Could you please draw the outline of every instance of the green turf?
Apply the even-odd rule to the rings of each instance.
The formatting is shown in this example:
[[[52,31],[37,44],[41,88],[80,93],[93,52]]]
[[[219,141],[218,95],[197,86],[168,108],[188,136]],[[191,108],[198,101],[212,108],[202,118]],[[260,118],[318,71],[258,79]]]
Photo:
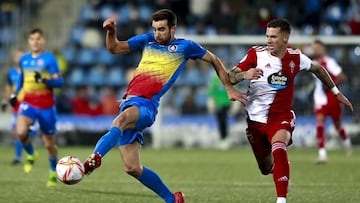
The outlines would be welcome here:
[[[163,179],[173,191],[182,190],[186,195],[186,201],[192,203],[230,203],[234,202],[243,203],[262,203],[275,202],[275,191],[271,176],[261,176],[250,150],[248,147],[226,151],[216,150],[204,150],[168,149],[156,150],[145,148],[142,152],[142,158],[143,164],[157,171]],[[10,166],[10,162],[13,157],[13,149],[9,147],[0,147],[0,202],[12,203],[19,202],[47,202],[54,203],[59,202],[110,203],[114,202],[129,203],[153,203],[162,202],[153,192],[144,187],[133,178],[123,173],[118,151],[114,148],[103,160],[103,165],[90,176],[83,179],[79,184],[71,186],[60,184],[55,188],[47,189],[46,184],[48,173],[48,164],[45,149],[39,148],[40,156],[30,174],[24,174],[21,166]],[[340,150],[328,151],[329,163],[325,165],[318,165],[314,164],[317,153],[315,149],[299,149],[289,148],[289,155],[291,166],[291,185],[288,197],[288,202],[295,203],[319,203],[360,202],[360,149],[355,149],[352,157],[347,158],[344,151]],[[82,161],[93,148],[79,147],[72,147],[59,149],[60,157],[71,154],[78,156]]]

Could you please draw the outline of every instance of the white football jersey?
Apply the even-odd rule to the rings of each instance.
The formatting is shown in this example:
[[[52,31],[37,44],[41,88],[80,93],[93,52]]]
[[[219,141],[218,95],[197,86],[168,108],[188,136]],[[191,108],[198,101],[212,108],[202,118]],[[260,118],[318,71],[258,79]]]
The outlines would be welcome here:
[[[249,49],[246,56],[236,65],[243,71],[246,71],[251,68],[259,68],[263,70],[263,76],[258,79],[250,81],[247,97],[247,103],[246,108],[249,119],[257,122],[266,123],[271,121],[271,119],[275,119],[280,115],[288,115],[292,109],[292,103],[294,91],[294,79],[298,72],[302,70],[308,70],[311,66],[311,60],[297,49],[288,48],[285,55],[282,59],[272,56],[267,47],[257,46]]]
[[[320,61],[318,61],[320,65],[324,67],[326,69],[330,76],[333,80],[342,72],[342,69],[334,59],[328,56],[324,56]],[[316,77],[314,78],[316,78],[314,94],[314,103],[315,109],[319,108],[324,105],[328,103],[328,99],[324,90],[322,86],[323,86],[321,80]]]

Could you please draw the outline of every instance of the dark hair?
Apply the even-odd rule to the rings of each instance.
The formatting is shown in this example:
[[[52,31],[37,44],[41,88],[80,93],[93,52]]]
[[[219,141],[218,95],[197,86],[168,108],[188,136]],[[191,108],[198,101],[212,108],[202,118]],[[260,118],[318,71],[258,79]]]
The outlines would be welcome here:
[[[162,9],[157,11],[152,14],[151,21],[150,23],[152,23],[152,21],[168,20],[168,26],[171,27],[177,24],[177,17],[176,15],[172,10],[168,9]]]
[[[274,19],[269,22],[268,21],[267,27],[275,28],[279,27],[281,32],[284,32],[290,34],[291,32],[291,27],[289,21],[286,19]]]
[[[314,42],[314,44],[318,44],[322,46],[325,46],[324,42],[319,39],[315,39]]]
[[[44,34],[43,30],[39,28],[35,28],[33,29],[29,32],[29,36],[30,35],[37,33],[38,33],[43,36]]]

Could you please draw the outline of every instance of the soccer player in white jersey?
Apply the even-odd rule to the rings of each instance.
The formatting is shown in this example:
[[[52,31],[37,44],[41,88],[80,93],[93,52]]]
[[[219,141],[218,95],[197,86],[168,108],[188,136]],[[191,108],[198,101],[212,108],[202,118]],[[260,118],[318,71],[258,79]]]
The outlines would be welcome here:
[[[317,164],[327,163],[327,154],[325,146],[325,141],[326,143],[324,124],[326,120],[327,116],[331,117],[336,130],[343,141],[348,156],[351,155],[351,142],[350,138],[347,134],[342,124],[342,111],[340,103],[336,98],[336,96],[327,88],[323,85],[319,79],[316,79],[314,94],[314,110],[316,121],[317,138],[318,150],[318,157]],[[315,40],[313,44],[313,59],[317,61],[323,68],[325,68],[337,86],[345,81],[346,81],[346,77],[342,70],[340,66],[335,60],[335,59],[327,55],[324,43],[319,40]]]
[[[348,100],[338,89],[328,73],[318,63],[314,63],[306,56],[299,51],[289,48],[288,44],[291,28],[289,22],[285,19],[273,19],[267,25],[266,34],[267,46],[257,46],[250,48],[245,57],[234,67],[229,72],[231,82],[235,84],[245,79],[250,79],[247,100],[246,108],[248,125],[246,132],[261,173],[265,175],[272,173],[277,195],[277,203],[285,203],[288,191],[288,187],[290,176],[290,170],[287,152],[287,148],[292,142],[291,138],[295,125],[295,115],[292,109],[292,102],[294,91],[294,78],[300,71],[305,70],[314,73],[323,83],[336,97],[339,101],[353,110],[352,104]],[[251,79],[254,75],[259,77],[256,79]]]

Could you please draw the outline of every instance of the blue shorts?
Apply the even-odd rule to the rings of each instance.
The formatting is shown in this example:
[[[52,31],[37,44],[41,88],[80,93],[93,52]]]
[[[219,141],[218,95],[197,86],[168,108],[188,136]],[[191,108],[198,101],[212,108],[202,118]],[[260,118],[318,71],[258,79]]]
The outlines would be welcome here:
[[[38,121],[40,130],[46,135],[55,135],[56,131],[57,113],[55,107],[55,106],[45,109],[41,109],[33,107],[27,103],[23,102],[20,106],[19,115],[23,115],[31,119],[35,122],[36,121]]]
[[[143,97],[132,97],[123,101],[120,108],[120,112],[122,112],[126,109],[131,106],[135,106],[139,109],[140,113],[140,115],[137,123],[135,129],[128,129],[123,132],[122,131],[122,135],[118,141],[118,146],[134,143],[132,142],[137,141],[141,144],[143,144],[143,135],[142,131],[146,128],[151,126],[155,121],[156,116],[158,112],[158,103],[157,101],[153,101]]]
[[[19,113],[13,113],[12,120],[11,128],[13,132],[14,131],[16,130],[16,122],[18,114]],[[35,136],[37,133],[36,127],[38,127],[34,124],[32,124],[29,129],[28,135],[31,136]]]

